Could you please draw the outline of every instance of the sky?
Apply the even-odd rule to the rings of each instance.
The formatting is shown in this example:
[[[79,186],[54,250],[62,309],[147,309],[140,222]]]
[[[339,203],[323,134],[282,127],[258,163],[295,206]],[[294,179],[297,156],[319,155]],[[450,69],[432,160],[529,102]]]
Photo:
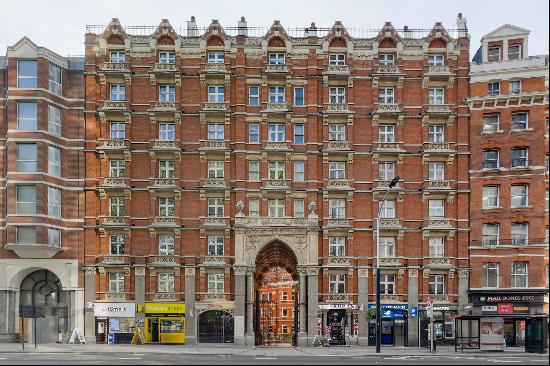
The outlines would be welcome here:
[[[73,0],[0,0],[0,55],[5,54],[6,48],[26,36],[40,46],[44,46],[63,56],[84,54],[84,36],[86,24],[107,24],[111,18],[117,17],[123,25],[157,25],[166,17],[174,27],[186,27],[186,21],[194,14],[199,26],[208,26],[212,19],[218,19],[223,26],[236,26],[241,16],[245,16],[249,26],[269,27],[275,18],[287,27],[305,27],[314,21],[318,27],[331,27],[336,20],[341,20],[345,26],[361,28],[380,28],[389,20],[397,29],[407,25],[411,28],[430,28],[439,20],[451,32],[454,28],[456,17],[460,11],[466,19],[471,37],[471,50],[472,56],[479,46],[481,37],[504,24],[508,23],[531,30],[529,45],[529,55],[549,54],[549,0],[440,0],[436,1],[416,0],[393,0],[389,1],[371,0],[278,0],[274,1],[234,0],[183,1],[171,0],[95,0],[91,1]]]

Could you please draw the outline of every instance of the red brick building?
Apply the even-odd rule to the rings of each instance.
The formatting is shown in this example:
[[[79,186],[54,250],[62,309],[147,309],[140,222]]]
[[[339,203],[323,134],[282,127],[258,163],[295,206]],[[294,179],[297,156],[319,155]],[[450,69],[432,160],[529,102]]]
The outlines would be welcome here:
[[[86,302],[186,303],[186,342],[200,341],[201,316],[211,311],[227,312],[234,321],[234,342],[254,345],[258,325],[254,318],[256,279],[275,266],[284,267],[299,284],[298,343],[312,343],[329,309],[346,307],[339,320],[344,324],[359,323],[358,334],[350,341],[366,345],[369,336],[365,312],[374,301],[376,244],[375,228],[380,199],[393,175],[400,175],[399,185],[390,192],[381,220],[382,300],[388,310],[418,307],[422,316],[425,303],[431,298],[439,305],[438,320],[446,336],[453,337],[452,318],[468,302],[469,170],[469,42],[465,20],[459,17],[453,37],[439,22],[429,30],[396,29],[389,23],[372,34],[353,33],[337,21],[332,28],[286,29],[277,21],[268,29],[249,28],[243,18],[237,27],[224,28],[216,21],[199,31],[193,18],[184,31],[176,31],[166,19],[156,28],[124,28],[115,18],[107,27],[89,28],[86,35],[85,100],[85,262]],[[410,319],[407,327],[390,311],[384,321],[385,343],[417,345],[419,318]],[[92,309],[86,311],[86,336],[92,338],[96,330]],[[139,309],[136,318],[123,321],[128,330],[146,317]]]
[[[482,37],[482,44],[471,66],[471,82],[469,103],[471,111],[470,145],[471,149],[471,198],[470,212],[471,232],[470,257],[471,265],[470,294],[474,314],[499,316],[504,318],[505,337],[508,346],[523,345],[525,333],[525,317],[548,311],[548,63],[548,56],[530,56],[528,52],[528,41],[529,31],[512,25],[505,25]]]
[[[0,58],[0,176],[3,182],[0,193],[0,341],[16,341],[22,330],[19,320],[19,305],[36,305],[45,307],[45,317],[39,320],[37,339],[39,343],[56,342],[74,328],[83,329],[84,286],[82,274],[84,233],[83,227],[84,207],[83,179],[84,175],[84,126],[83,109],[84,103],[83,58],[66,58],[35,44],[26,37],[7,49],[7,56]],[[31,334],[32,322],[29,318],[24,325],[26,334]]]

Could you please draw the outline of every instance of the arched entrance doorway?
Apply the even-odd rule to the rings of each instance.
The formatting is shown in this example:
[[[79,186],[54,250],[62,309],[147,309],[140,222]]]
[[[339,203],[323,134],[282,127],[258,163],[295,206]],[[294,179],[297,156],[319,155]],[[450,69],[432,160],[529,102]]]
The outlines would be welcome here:
[[[260,252],[256,258],[255,287],[255,325],[256,345],[264,346],[275,345],[296,345],[298,328],[298,297],[299,289],[298,280],[297,261],[296,257],[290,248],[280,241],[275,241],[266,245]]]
[[[20,286],[20,304],[25,305],[30,305],[44,307],[45,318],[32,319],[36,322],[36,338],[37,343],[54,343],[59,341],[59,333],[66,334],[69,330],[69,311],[70,297],[68,292],[62,290],[62,286],[58,277],[50,271],[46,270],[37,270],[25,277]],[[32,334],[28,328],[27,334]]]
[[[234,320],[232,315],[228,311],[215,310],[211,310],[202,313],[199,315],[198,326],[198,339],[199,343],[234,343]]]

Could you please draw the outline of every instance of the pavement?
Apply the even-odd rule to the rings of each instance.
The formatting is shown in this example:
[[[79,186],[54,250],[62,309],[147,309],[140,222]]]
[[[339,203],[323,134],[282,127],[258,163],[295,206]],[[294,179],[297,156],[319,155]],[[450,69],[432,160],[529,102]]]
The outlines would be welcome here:
[[[449,357],[465,356],[470,357],[490,357],[494,358],[503,357],[532,357],[536,355],[548,358],[548,354],[534,354],[526,353],[523,348],[508,348],[503,351],[491,351],[493,352],[475,350],[455,351],[453,346],[438,346],[436,353],[431,353],[429,349],[410,347],[382,347],[380,354],[376,354],[374,347],[343,346],[331,347],[241,347],[233,345],[206,344],[196,345],[155,345],[151,344],[141,345],[115,344],[41,344],[35,349],[33,344],[26,343],[24,352],[20,344],[12,343],[0,344],[0,354],[20,353],[79,354],[98,354],[102,353],[117,354],[133,354],[137,352],[141,354],[205,355],[225,355],[254,357],[263,356],[297,357],[312,356],[339,356],[344,355],[348,357],[373,356],[396,356]]]

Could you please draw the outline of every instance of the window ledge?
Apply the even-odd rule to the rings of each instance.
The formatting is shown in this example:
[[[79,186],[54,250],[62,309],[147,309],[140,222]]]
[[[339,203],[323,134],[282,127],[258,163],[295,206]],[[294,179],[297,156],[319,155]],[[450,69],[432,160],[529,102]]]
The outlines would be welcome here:
[[[510,133],[515,133],[530,132],[534,130],[533,128],[528,128],[524,129],[514,129],[510,130]]]
[[[504,133],[504,130],[499,130],[495,131],[483,131],[482,130],[481,135],[486,135],[499,134]]]
[[[499,210],[503,208],[504,207],[498,206],[494,207],[482,207],[483,212],[484,211]]]
[[[518,210],[531,209],[534,207],[531,205],[527,205],[529,206],[511,206],[510,210],[511,208],[512,212],[514,210]]]

